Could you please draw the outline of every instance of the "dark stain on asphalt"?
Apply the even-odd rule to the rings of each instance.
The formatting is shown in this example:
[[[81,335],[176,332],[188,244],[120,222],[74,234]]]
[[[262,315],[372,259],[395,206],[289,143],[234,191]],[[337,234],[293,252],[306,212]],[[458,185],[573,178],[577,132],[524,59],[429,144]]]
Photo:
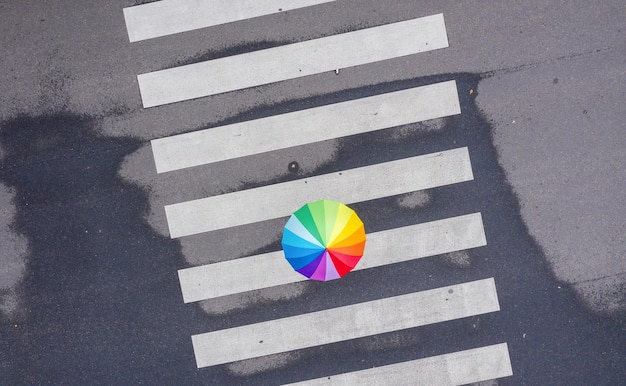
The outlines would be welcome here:
[[[341,138],[337,159],[313,172],[286,168],[284,176],[271,181],[246,185],[244,189],[465,146],[469,149],[475,180],[428,190],[428,205],[414,209],[402,207],[391,197],[352,205],[371,232],[476,212],[482,214],[488,246],[467,251],[470,266],[459,267],[438,256],[351,273],[340,280],[324,283],[311,283],[305,297],[258,304],[223,315],[204,315],[197,305],[183,303],[175,270],[186,267],[178,242],[157,235],[143,220],[149,203],[147,193],[116,175],[123,158],[144,144],[134,138],[110,138],[97,135],[95,118],[64,113],[41,116],[20,116],[0,124],[0,142],[5,153],[0,165],[0,181],[14,189],[17,214],[14,229],[28,238],[31,250],[25,277],[19,289],[25,311],[17,329],[9,319],[1,324],[3,348],[13,355],[2,370],[1,383],[52,383],[273,384],[303,380],[505,342],[509,345],[514,377],[500,380],[498,384],[576,384],[621,384],[625,373],[623,320],[595,316],[579,305],[571,288],[555,281],[541,251],[521,220],[519,205],[498,162],[489,124],[475,104],[482,75],[462,73],[440,75],[374,85],[250,110],[219,124],[232,123],[449,80],[456,80],[462,113],[448,118],[439,130],[422,130],[418,124],[404,126],[415,131],[397,140],[390,139],[388,130]],[[228,372],[224,365],[196,370],[189,336],[194,334],[491,277],[495,279],[500,307],[498,312],[302,350],[297,363],[241,378]]]
[[[363,29],[374,26],[364,23],[358,23],[339,28],[335,30],[324,33],[314,37],[307,36],[296,39],[272,40],[261,40],[228,46],[220,49],[203,51],[195,55],[187,57],[164,67],[161,69],[168,69],[178,67],[184,65],[194,64],[207,61],[268,49],[295,43],[316,38],[321,38]],[[287,11],[282,14],[288,14]]]
[[[163,68],[164,69],[174,68],[179,66],[193,64],[230,56],[242,54],[260,50],[267,49],[291,43],[293,42],[287,40],[281,41],[277,41],[261,40],[259,41],[235,45],[219,50],[210,50],[199,53],[195,55],[176,62]]]
[[[339,151],[333,161],[315,170],[288,173],[268,181],[245,183],[242,190],[419,155],[465,146],[469,149],[474,181],[429,189],[429,204],[413,210],[397,205],[397,196],[350,205],[366,224],[367,233],[481,211],[488,245],[465,252],[470,266],[451,265],[448,257],[440,256],[350,273],[340,280],[326,283],[312,283],[305,299],[254,305],[231,316],[237,320],[245,316],[253,321],[262,321],[489,277],[495,278],[501,311],[471,318],[440,323],[400,332],[400,340],[410,341],[415,333],[421,337],[419,346],[384,347],[385,354],[361,350],[363,346],[371,347],[374,338],[365,338],[300,351],[296,372],[290,367],[272,370],[253,378],[250,384],[273,383],[280,376],[293,371],[288,381],[298,381],[318,377],[320,369],[327,374],[380,366],[391,363],[493,344],[507,342],[510,351],[514,377],[500,380],[498,384],[517,384],[519,379],[528,384],[584,384],[597,382],[599,373],[608,384],[622,382],[625,373],[623,319],[595,316],[582,306],[572,289],[556,281],[541,249],[531,237],[521,218],[519,204],[498,162],[490,125],[476,105],[481,79],[495,74],[456,73],[379,84],[252,109],[211,126],[219,126],[449,80],[456,80],[462,113],[445,119],[443,127],[437,130],[423,130],[419,123],[398,128],[361,134],[340,139]],[[231,321],[215,317],[211,322],[215,329],[232,327]],[[395,130],[409,131],[399,140],[392,140],[389,133]],[[278,243],[272,243],[259,252],[279,249]],[[350,299],[334,296],[340,292]],[[578,364],[585,361],[584,371]]]
[[[136,383],[139,373],[129,371],[129,365],[160,373],[160,369],[146,369],[171,360],[170,353],[189,339],[189,332],[173,331],[163,334],[171,325],[195,312],[193,308],[183,307],[175,273],[183,261],[177,243],[157,235],[141,219],[148,206],[147,193],[119,178],[117,172],[122,159],[141,145],[140,141],[130,138],[108,138],[96,134],[94,119],[69,113],[60,113],[41,116],[21,116],[0,123],[0,142],[5,157],[0,161],[0,181],[14,190],[17,213],[12,229],[28,238],[29,252],[25,275],[17,290],[21,305],[12,320],[3,320],[1,328],[3,349],[10,353],[10,361],[0,369],[0,384],[84,383]],[[186,347],[176,354],[193,364],[193,358]]]

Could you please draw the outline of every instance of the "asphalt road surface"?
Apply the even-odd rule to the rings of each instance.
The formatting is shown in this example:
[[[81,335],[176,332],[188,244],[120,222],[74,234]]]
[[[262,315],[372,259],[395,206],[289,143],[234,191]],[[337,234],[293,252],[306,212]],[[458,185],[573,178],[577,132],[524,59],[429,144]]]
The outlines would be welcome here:
[[[624,95],[626,7],[620,2],[527,2],[327,1],[303,0],[284,5],[277,1],[208,1],[168,0],[159,2],[11,1],[0,3],[0,266],[0,384],[367,384],[617,385],[626,383],[626,243]],[[282,259],[281,235],[289,215],[305,202],[325,198],[346,202],[362,218],[369,241],[357,269],[340,279],[327,282],[304,280]]]

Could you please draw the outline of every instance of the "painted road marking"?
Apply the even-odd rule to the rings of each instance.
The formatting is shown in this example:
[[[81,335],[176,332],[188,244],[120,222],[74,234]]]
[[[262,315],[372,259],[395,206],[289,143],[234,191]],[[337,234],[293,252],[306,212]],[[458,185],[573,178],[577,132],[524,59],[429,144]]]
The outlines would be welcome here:
[[[199,368],[248,359],[368,336],[482,314],[499,311],[499,305],[494,280],[490,278],[481,280],[346,306],[238,327],[191,336],[198,369]]]
[[[144,108],[162,105],[281,81],[305,76],[399,57],[447,47],[448,43],[443,14],[430,16],[321,38],[183,66],[138,75],[138,81]]]
[[[144,108],[192,99],[447,47],[448,43],[443,14],[427,17],[139,75],[138,81]],[[206,130],[154,140],[152,146],[158,173],[241,157],[461,113],[455,83],[451,81]],[[462,284],[191,336],[198,368],[306,348],[491,312],[500,311],[494,280],[490,278]],[[354,189],[338,199],[350,203],[460,182],[473,179],[467,147],[445,152],[390,162],[302,180],[166,206],[166,213],[172,238],[289,215],[295,206],[277,199],[283,207],[270,210],[272,194],[324,189],[319,198],[337,197],[330,188],[337,179]],[[507,345],[495,345],[302,382],[297,384],[466,384],[513,375]],[[481,213],[467,215],[370,234],[366,254],[356,269],[363,269],[486,245]],[[278,2],[273,0],[238,0],[225,6],[216,0],[164,0],[123,9],[130,41],[142,40],[278,12]],[[281,251],[178,271],[185,303],[305,280],[285,264],[274,264],[283,255]],[[332,1],[330,0],[292,0],[289,10]],[[300,203],[315,200],[303,194],[293,200]],[[372,189],[354,183],[375,181]],[[226,210],[229,204],[237,208],[242,201],[245,209]],[[263,203],[258,211],[252,210],[260,197]],[[218,207],[217,217],[203,217]],[[389,181],[383,177],[399,175],[399,181]],[[303,190],[301,183],[312,183]],[[237,214],[248,212],[242,220]]]
[[[462,385],[506,377],[513,375],[507,343],[493,345],[410,361],[322,378],[290,384],[285,386],[307,385],[312,386],[323,385],[348,386],[357,385],[361,386],[388,385],[400,386],[427,385],[449,386]]]
[[[473,176],[468,149],[465,147],[388,162],[297,180],[164,206],[171,238],[175,238],[287,216],[305,203],[323,199],[330,199],[349,204],[472,180]]]
[[[453,79],[445,82],[348,101],[269,117],[152,140],[151,143],[157,171],[161,173],[266,152],[398,126],[426,120],[461,114],[456,84]]]
[[[123,10],[130,42],[134,42],[193,30],[237,21],[310,6],[335,1],[333,0],[232,0],[228,1],[216,0],[164,0],[125,8]]]
[[[466,215],[367,234],[367,245],[364,256],[353,270],[358,270],[371,268],[467,249],[485,246],[486,241],[480,212]],[[308,280],[297,272],[285,261],[282,250],[263,254],[179,270],[178,274],[184,302],[187,303]]]

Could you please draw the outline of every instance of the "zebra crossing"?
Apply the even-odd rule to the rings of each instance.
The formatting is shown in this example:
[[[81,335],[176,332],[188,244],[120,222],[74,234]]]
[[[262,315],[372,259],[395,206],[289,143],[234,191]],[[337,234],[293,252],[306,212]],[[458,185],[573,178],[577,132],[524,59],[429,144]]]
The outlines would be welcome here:
[[[288,216],[303,203],[331,197],[335,200],[349,204],[472,180],[473,178],[467,147],[419,156],[303,179],[184,202],[165,206],[166,215],[171,237],[180,237]],[[346,187],[339,190],[337,186]]]
[[[356,100],[296,111],[274,116],[151,140],[151,144],[158,174],[162,173],[291,147],[364,133],[402,125],[460,114],[456,84],[453,80],[445,82],[367,97]]]
[[[198,367],[204,367],[300,349],[383,333],[492,312],[500,311],[493,278],[483,280],[362,303],[228,329],[191,336]]]
[[[416,360],[404,362],[386,366],[301,382],[289,384],[290,386],[301,385],[360,385],[364,386],[383,385],[409,386],[414,385],[459,385],[480,382],[486,379],[493,379],[506,377],[511,375],[510,370],[511,366],[507,343],[499,344]]]
[[[132,42],[155,38],[236,21],[238,20],[268,15],[275,13],[331,2],[336,0],[291,0],[287,2],[280,0],[241,0],[233,2],[226,2],[218,0],[193,1],[189,0],[163,0],[123,9],[126,22],[129,39]]]
[[[138,81],[144,108],[152,107],[276,82],[394,58],[447,47],[448,43],[443,16],[440,14],[352,32],[221,58],[138,75]]]
[[[151,145],[157,173],[172,173],[182,169],[343,137],[384,130],[402,125],[462,114],[455,81],[447,81],[208,129],[151,140]],[[419,18],[138,75],[138,83],[144,109],[227,92],[449,47],[443,13]],[[442,287],[193,335],[191,339],[197,367],[203,368],[500,311],[494,277]],[[306,202],[325,198],[352,204],[443,186],[471,182],[473,175],[469,149],[460,147],[427,154],[167,205],[164,209],[171,238],[178,238],[286,217]],[[485,246],[487,242],[481,212],[477,212],[368,234],[365,253],[356,270],[375,269],[382,266]],[[376,384],[376,379],[396,379],[393,384],[414,383],[416,379],[438,384],[465,384],[513,375],[507,343],[493,345],[359,371],[306,381],[311,384]],[[228,11],[217,1],[164,0],[123,9],[130,41],[139,41],[274,13],[286,10],[280,1],[231,0]],[[206,265],[180,269],[178,273],[184,304],[304,281],[283,260],[281,250]],[[332,1],[303,0],[290,2],[290,9],[303,8]]]
[[[352,271],[372,268],[447,253],[484,246],[486,241],[480,212],[472,214],[439,220],[373,233],[367,234],[367,246],[364,257]],[[304,276],[297,273],[288,265],[282,264],[283,257],[282,250],[223,262],[178,270],[178,274],[184,301],[186,303],[204,300],[307,280]]]

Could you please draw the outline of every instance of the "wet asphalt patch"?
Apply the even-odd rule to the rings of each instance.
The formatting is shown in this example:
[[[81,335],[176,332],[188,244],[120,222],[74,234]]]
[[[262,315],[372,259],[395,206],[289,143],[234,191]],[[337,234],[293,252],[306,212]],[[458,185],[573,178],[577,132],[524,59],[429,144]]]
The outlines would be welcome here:
[[[596,384],[600,378],[608,384],[619,384],[625,373],[623,321],[592,315],[579,304],[571,288],[554,280],[540,250],[521,220],[518,203],[497,160],[489,124],[474,103],[480,87],[479,74],[447,74],[376,85],[257,108],[220,123],[225,124],[448,80],[457,80],[462,115],[447,118],[438,130],[423,130],[422,124],[407,125],[396,139],[389,138],[389,130],[342,138],[337,158],[329,164],[306,174],[301,168],[285,168],[285,174],[275,180],[245,185],[249,188],[460,147],[468,146],[475,180],[428,190],[428,202],[414,209],[398,206],[397,196],[352,205],[371,232],[481,211],[488,245],[467,252],[465,265],[451,264],[447,255],[354,272],[335,282],[315,283],[299,298],[255,305],[223,315],[205,315],[196,304],[183,304],[175,270],[186,266],[177,241],[157,235],[143,220],[149,204],[148,192],[119,178],[117,171],[123,159],[144,144],[132,138],[110,138],[97,135],[97,119],[65,113],[31,117],[23,115],[1,123],[0,138],[4,156],[0,163],[0,181],[16,191],[17,216],[13,229],[29,239],[30,251],[26,274],[18,290],[24,311],[16,329],[12,320],[3,320],[1,331],[9,360],[0,377],[1,383],[80,382],[97,380],[108,383],[132,382],[163,383],[270,384],[302,380],[504,342],[508,343],[514,375],[498,384]],[[494,313],[303,350],[296,362],[241,378],[220,366],[196,370],[189,336],[195,334],[489,277],[495,277],[501,311]]]
[[[179,342],[189,340],[189,332],[168,329],[183,317],[194,313],[194,309],[182,306],[175,270],[183,263],[176,242],[159,237],[140,219],[147,208],[147,193],[119,179],[117,171],[124,157],[137,149],[141,143],[132,139],[99,137],[95,132],[93,119],[65,113],[34,117],[21,116],[1,124],[0,139],[4,153],[0,166],[0,181],[14,189],[17,214],[13,227],[15,231],[27,237],[30,250],[24,278],[17,289],[21,305],[15,317],[2,323],[3,349],[8,352],[9,362],[0,376],[1,384],[76,383],[104,382],[123,383],[157,370],[152,367],[183,358],[192,364],[194,358]]]

